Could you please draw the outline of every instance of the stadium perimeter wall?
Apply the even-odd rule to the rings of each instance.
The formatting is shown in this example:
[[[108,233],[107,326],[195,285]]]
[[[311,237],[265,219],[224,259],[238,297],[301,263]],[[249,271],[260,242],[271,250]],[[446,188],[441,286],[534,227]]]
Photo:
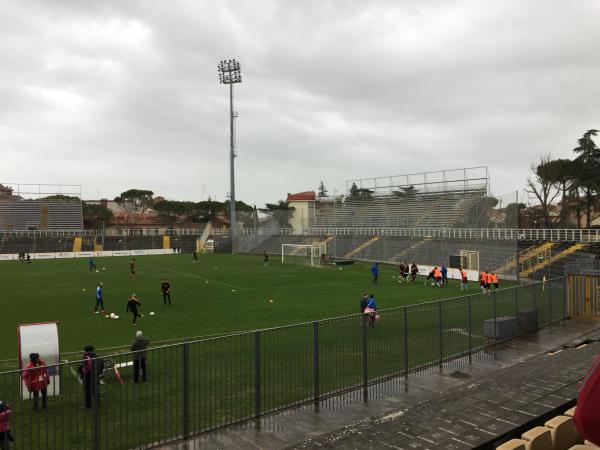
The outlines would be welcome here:
[[[439,266],[443,264],[449,265],[449,256],[454,255],[460,255],[461,250],[479,252],[479,269],[495,270],[502,269],[500,273],[507,279],[516,278],[516,267],[502,268],[508,258],[513,257],[517,253],[518,245],[517,240],[507,240],[489,241],[477,239],[460,239],[420,238],[389,236],[375,236],[371,237],[359,236],[291,236],[272,236],[264,240],[257,245],[254,237],[240,237],[238,252],[243,253],[261,253],[265,251],[271,254],[281,254],[281,244],[309,244],[326,241],[328,257],[347,258],[394,264],[402,262],[415,262],[425,270],[427,266]]]

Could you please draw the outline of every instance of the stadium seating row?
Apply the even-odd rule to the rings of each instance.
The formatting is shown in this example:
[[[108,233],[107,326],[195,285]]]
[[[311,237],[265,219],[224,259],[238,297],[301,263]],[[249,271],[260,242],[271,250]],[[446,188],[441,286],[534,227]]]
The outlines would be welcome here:
[[[565,412],[564,415],[557,416],[545,422],[544,426],[537,426],[523,433],[520,439],[513,439],[497,447],[497,450],[592,450],[600,448],[589,442],[583,440],[576,431],[573,419],[576,407],[573,407]]]
[[[349,199],[333,208],[329,206],[317,209],[315,213],[315,226],[334,227],[451,227],[460,225],[466,213],[476,205],[486,192],[480,190],[462,192],[450,192],[417,196],[413,198],[407,198],[391,196],[360,200]]]
[[[81,202],[42,201],[34,200],[23,200],[15,202],[0,202],[0,229],[13,229],[17,230],[21,229],[25,230],[30,229],[75,229],[79,230],[83,229],[83,218]]]

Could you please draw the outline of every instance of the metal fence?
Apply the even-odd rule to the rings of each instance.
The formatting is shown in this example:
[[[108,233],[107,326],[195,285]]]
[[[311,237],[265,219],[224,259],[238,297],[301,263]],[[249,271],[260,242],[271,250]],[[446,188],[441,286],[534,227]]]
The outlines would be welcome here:
[[[92,370],[92,377],[84,380],[79,375],[80,361],[66,361],[50,369],[47,407],[39,400],[39,409],[35,410],[32,395],[21,390],[24,371],[19,370],[0,373],[0,399],[12,407],[11,431],[15,439],[13,448],[32,449],[121,449],[146,448],[184,439],[190,436],[310,402],[318,403],[323,398],[352,390],[362,390],[366,401],[370,384],[433,366],[440,366],[456,357],[472,358],[498,341],[529,332],[562,320],[567,316],[567,277],[495,291],[485,296],[474,283],[466,296],[379,311],[372,328],[369,318],[360,314],[288,326],[229,335],[150,349],[147,354],[147,381],[132,382],[132,353],[100,356],[97,361],[104,369],[101,375]],[[116,379],[113,368],[120,367],[123,383]],[[89,395],[86,409],[86,385]]]
[[[596,274],[569,274],[568,286],[569,286],[568,296],[569,304],[569,316],[587,319],[596,319],[600,318],[600,275],[597,271]]]

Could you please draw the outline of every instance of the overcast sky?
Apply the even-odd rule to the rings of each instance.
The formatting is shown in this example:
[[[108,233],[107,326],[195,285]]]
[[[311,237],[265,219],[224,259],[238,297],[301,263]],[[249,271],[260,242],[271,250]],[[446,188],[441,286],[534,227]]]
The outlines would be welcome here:
[[[321,179],[331,192],[343,190],[348,179],[488,165],[494,194],[523,189],[530,163],[549,151],[555,157],[568,157],[584,130],[600,127],[600,0],[426,1],[303,0],[299,1],[182,1],[25,1],[0,2],[0,182],[81,184],[84,198],[113,197],[130,187],[145,188],[171,199],[200,200],[212,195],[222,202],[229,190],[228,129],[228,89],[218,83],[216,64],[223,58],[236,58],[242,63],[243,83],[234,87],[238,119],[237,198],[258,206],[285,197],[286,193],[316,189]]]

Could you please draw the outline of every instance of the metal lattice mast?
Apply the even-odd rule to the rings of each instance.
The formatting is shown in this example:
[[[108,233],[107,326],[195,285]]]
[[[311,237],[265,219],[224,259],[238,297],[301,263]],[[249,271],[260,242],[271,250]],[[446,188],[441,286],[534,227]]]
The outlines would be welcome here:
[[[229,85],[230,103],[230,197],[230,236],[232,248],[232,253],[236,248],[236,219],[235,208],[236,204],[235,195],[235,169],[234,160],[236,156],[235,145],[235,129],[234,122],[237,115],[233,107],[233,84],[242,82],[239,62],[234,59],[232,60],[222,60],[218,65],[219,79],[221,84]]]

